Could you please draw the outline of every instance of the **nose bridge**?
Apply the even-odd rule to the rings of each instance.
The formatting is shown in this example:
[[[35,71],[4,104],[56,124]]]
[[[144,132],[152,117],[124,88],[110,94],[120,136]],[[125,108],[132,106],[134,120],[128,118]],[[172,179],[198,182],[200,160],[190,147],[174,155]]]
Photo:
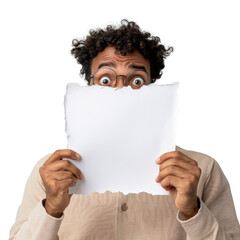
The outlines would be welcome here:
[[[117,84],[116,88],[120,88],[125,86],[125,83],[126,75],[117,75]]]

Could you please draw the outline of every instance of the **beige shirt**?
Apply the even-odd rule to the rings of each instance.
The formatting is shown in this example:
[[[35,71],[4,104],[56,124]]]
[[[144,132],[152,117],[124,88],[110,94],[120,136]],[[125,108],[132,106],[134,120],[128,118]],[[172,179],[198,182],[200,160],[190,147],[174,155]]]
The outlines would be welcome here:
[[[93,239],[106,240],[153,240],[157,239],[166,240],[200,240],[229,239],[240,240],[240,227],[237,219],[229,184],[217,162],[207,155],[197,152],[186,150],[176,146],[176,150],[180,151],[197,161],[202,173],[199,181],[197,193],[201,201],[201,206],[197,214],[192,218],[186,221],[181,220],[181,216],[174,203],[172,196],[160,195],[154,195],[143,192],[136,194],[131,193],[126,195],[120,192],[113,192],[107,191],[101,194],[96,192],[89,195],[73,195],[69,206],[65,209],[64,214],[61,218],[55,218],[47,214],[41,202],[45,197],[45,191],[42,180],[39,174],[39,169],[51,154],[45,156],[35,166],[27,182],[22,202],[18,210],[16,220],[11,229],[9,239],[24,240],[53,240],[57,239],[64,240],[80,240],[84,239],[89,240]]]

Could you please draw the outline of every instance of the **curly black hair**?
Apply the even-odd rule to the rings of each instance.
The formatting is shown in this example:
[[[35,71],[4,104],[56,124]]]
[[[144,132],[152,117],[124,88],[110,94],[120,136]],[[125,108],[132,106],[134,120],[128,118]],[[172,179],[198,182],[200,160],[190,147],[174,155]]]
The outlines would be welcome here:
[[[151,82],[153,83],[163,75],[161,70],[165,67],[164,63],[164,59],[173,51],[173,47],[166,48],[165,46],[161,44],[160,38],[156,36],[151,36],[150,32],[145,32],[141,31],[140,27],[134,22],[123,19],[120,27],[109,25],[104,29],[90,30],[88,35],[85,40],[81,40],[73,39],[72,44],[71,54],[76,58],[78,63],[82,65],[82,68],[80,72],[83,76],[85,73],[85,78],[90,84],[91,67],[92,59],[97,56],[98,53],[104,50],[107,46],[112,46],[116,48],[116,52],[120,52],[123,57],[128,53],[134,52],[134,50],[138,50],[144,57],[150,61],[150,70]]]

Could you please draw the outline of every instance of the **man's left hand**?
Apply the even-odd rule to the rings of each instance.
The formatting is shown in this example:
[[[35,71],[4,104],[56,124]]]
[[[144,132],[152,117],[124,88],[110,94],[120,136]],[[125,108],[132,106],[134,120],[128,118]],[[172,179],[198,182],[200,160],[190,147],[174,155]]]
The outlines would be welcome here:
[[[197,162],[179,151],[174,151],[172,152],[168,152],[162,155],[156,160],[156,164],[161,164],[159,169],[159,173],[155,180],[156,182],[160,183],[165,190],[169,191],[175,200],[175,204],[177,208],[184,216],[184,220],[189,219],[197,214],[198,210],[197,197],[197,188],[199,179],[201,174],[201,170],[198,166]]]

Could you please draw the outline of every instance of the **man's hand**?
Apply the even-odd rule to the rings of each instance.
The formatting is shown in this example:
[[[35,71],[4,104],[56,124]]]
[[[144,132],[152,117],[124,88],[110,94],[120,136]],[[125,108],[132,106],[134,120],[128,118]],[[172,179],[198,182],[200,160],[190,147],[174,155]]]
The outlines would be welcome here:
[[[63,160],[63,158],[70,158],[76,160],[80,158],[80,155],[73,151],[69,149],[65,149],[63,150],[59,150],[55,151],[39,170],[42,179],[46,190],[46,195],[45,208],[48,213],[49,214],[55,217],[61,217],[64,210],[68,205],[70,201],[72,195],[68,194],[68,188],[76,184],[77,179],[83,180],[83,176],[80,170],[76,167],[68,160]]]
[[[158,175],[155,180],[156,182],[160,182],[163,188],[171,193],[175,201],[175,204],[178,209],[184,216],[185,220],[186,220],[194,216],[198,212],[197,197],[197,188],[199,179],[201,174],[201,170],[198,166],[197,162],[184,154],[178,151],[174,151],[172,152],[168,152],[162,155],[156,160],[156,164],[161,164]]]

